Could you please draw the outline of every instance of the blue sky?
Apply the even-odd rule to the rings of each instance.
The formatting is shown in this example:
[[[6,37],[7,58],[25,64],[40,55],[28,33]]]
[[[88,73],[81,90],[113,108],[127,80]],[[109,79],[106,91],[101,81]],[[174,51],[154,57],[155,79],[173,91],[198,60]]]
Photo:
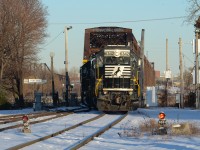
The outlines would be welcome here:
[[[46,0],[42,0],[43,5],[48,7],[48,23],[47,34],[50,36],[46,39],[39,55],[41,62],[47,63],[50,67],[50,52],[55,52],[54,63],[55,69],[58,71],[65,68],[64,62],[65,58],[65,36],[63,32],[65,26],[74,26],[68,33],[69,43],[68,47],[69,51],[69,68],[75,67],[79,68],[82,64],[84,41],[84,32],[86,28],[90,28],[102,26],[116,26],[129,28],[133,29],[133,33],[138,41],[141,39],[141,30],[145,28],[145,54],[151,62],[155,62],[155,70],[159,70],[163,73],[166,66],[166,38],[168,38],[169,56],[169,67],[175,75],[179,73],[179,48],[178,41],[180,36],[183,41],[184,66],[187,68],[193,66],[194,57],[192,51],[192,45],[190,43],[195,36],[194,33],[194,27],[192,23],[190,24],[184,23],[184,19],[179,19],[155,21],[120,23],[92,24],[74,24],[77,23],[92,23],[107,22],[128,21],[132,21],[164,18],[186,16],[187,14],[186,9],[189,5],[187,0],[114,0]]]

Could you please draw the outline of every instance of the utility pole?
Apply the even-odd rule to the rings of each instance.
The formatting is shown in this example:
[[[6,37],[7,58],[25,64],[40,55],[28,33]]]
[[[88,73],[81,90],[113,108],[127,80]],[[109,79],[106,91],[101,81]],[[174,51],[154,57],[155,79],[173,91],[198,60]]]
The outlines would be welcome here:
[[[178,42],[179,46],[179,53],[180,67],[180,77],[181,81],[180,94],[180,107],[183,108],[184,108],[184,95],[183,97],[184,89],[183,74],[183,69],[182,54],[182,40],[183,39],[179,38],[179,44]]]
[[[166,38],[166,72],[164,73],[168,73],[169,68],[168,63],[168,38]],[[166,106],[168,106],[168,82],[169,78],[166,78],[166,90],[165,88],[166,94]]]
[[[168,63],[168,38],[166,38],[166,70],[167,72],[169,68]]]
[[[66,83],[65,88],[66,86],[66,91],[65,96],[66,106],[69,106],[68,94],[69,90],[69,83],[68,68],[68,30],[69,30],[73,27],[71,26],[69,27],[65,27],[65,31],[64,29],[65,33],[65,65],[66,79]]]
[[[57,104],[55,98],[55,92],[54,79],[54,72],[53,61],[53,57],[56,55],[52,52],[50,53],[51,61],[51,70],[52,84],[52,96],[53,102],[53,106],[56,106]]]
[[[140,53],[141,63],[140,72],[140,76],[139,80],[141,89],[140,96],[139,108],[140,107],[142,107],[144,105],[143,98],[144,82],[144,37],[145,29],[142,29],[141,37],[141,41],[140,45],[141,49]]]
[[[199,109],[199,91],[198,87],[199,81],[199,68],[198,53],[198,37],[199,31],[197,30],[195,30],[195,84],[196,98],[196,109]]]
[[[198,46],[199,48],[198,42],[200,31],[200,17],[199,15],[198,19],[194,25],[195,29],[195,88],[196,92],[195,90],[196,94],[196,109],[200,109],[199,93],[199,60],[198,58],[199,52],[198,48],[199,50]]]

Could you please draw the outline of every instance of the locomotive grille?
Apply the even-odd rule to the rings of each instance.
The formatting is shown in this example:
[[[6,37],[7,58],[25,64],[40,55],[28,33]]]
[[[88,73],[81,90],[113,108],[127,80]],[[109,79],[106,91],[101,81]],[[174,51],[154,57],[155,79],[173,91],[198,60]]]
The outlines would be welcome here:
[[[117,65],[113,66],[110,65],[106,65],[105,68],[105,73],[104,84],[104,88],[130,88],[131,69],[131,67],[129,66],[121,66]]]
[[[105,78],[130,78],[131,74],[131,67],[129,66],[111,66],[107,65],[106,67],[105,65]]]

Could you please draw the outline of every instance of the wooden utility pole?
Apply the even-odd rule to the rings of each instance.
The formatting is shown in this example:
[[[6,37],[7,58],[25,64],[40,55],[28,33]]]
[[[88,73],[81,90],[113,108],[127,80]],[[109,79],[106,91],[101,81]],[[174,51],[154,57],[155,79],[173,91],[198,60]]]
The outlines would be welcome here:
[[[169,69],[168,62],[168,38],[166,38],[166,72],[167,74]],[[166,106],[168,106],[168,82],[169,78],[166,78],[166,90],[165,88],[166,94]]]
[[[73,27],[69,26],[71,27],[65,27],[65,65],[66,79],[66,83],[65,81],[66,85],[65,83],[66,91],[65,96],[66,106],[69,106],[69,99],[68,101],[69,94],[68,96],[69,88],[69,82],[68,67],[68,30],[69,30]]]
[[[55,98],[55,91],[54,78],[54,72],[53,61],[53,57],[56,55],[52,52],[50,53],[51,61],[51,70],[52,84],[52,96],[53,102],[53,106],[56,106],[57,104]]]
[[[144,37],[145,29],[142,29],[141,36],[141,41],[140,45],[141,49],[140,54],[141,61],[140,74],[140,82],[139,80],[141,89],[141,94],[140,98],[139,107],[142,107],[144,105],[143,102],[143,97],[144,83]]]
[[[199,107],[199,92],[198,88],[199,80],[199,68],[198,53],[198,36],[199,32],[195,31],[195,83],[196,97],[196,109],[200,108]]]
[[[168,38],[166,38],[166,70],[167,72],[169,68],[168,63]]]
[[[198,42],[200,31],[200,17],[199,15],[198,19],[194,25],[195,27],[195,88],[196,92],[195,90],[196,94],[196,109],[200,109],[200,105],[199,92],[199,60],[198,58],[199,52],[198,48],[199,50],[198,46],[199,48]]]
[[[180,94],[180,107],[183,108],[184,108],[184,95],[183,97],[184,89],[183,74],[183,69],[182,54],[182,40],[183,39],[179,38],[179,44],[178,42],[179,46],[179,53],[180,67],[180,81],[181,79],[180,83],[181,81]]]

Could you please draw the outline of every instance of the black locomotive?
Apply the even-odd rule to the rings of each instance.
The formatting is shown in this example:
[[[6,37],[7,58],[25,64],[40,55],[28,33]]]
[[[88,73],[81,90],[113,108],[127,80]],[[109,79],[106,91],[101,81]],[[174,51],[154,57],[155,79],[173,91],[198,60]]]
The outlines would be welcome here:
[[[129,46],[106,46],[105,48],[101,49],[98,53],[94,54],[90,60],[81,67],[82,98],[82,101],[91,107],[96,107],[100,110],[105,111],[128,111],[138,107],[138,102],[140,94],[139,78],[138,77],[139,73],[138,69],[139,69],[138,63],[139,59]]]
[[[100,27],[98,28],[86,29],[85,44],[84,59],[84,63],[80,70],[81,84],[81,96],[82,102],[90,107],[96,108],[102,111],[127,111],[132,110],[138,108],[140,95],[141,95],[140,82],[139,84],[140,70],[140,60],[138,52],[135,45],[135,39],[129,29],[125,28],[111,27]],[[89,44],[89,47],[86,45]]]

